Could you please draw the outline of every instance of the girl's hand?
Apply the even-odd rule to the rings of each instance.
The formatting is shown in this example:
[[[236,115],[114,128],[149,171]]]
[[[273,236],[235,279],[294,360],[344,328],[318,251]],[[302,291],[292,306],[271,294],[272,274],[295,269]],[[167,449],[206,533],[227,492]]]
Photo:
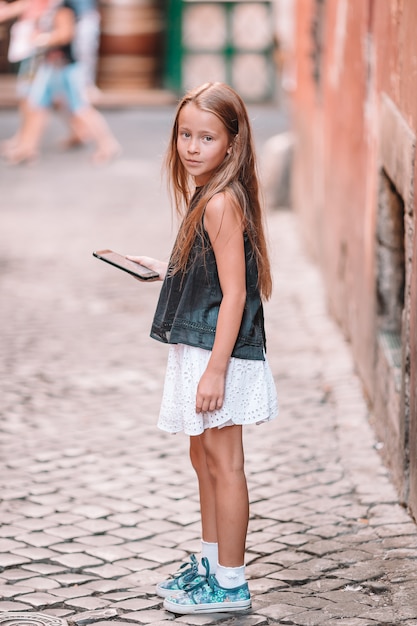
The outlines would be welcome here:
[[[126,255],[126,258],[132,261],[142,265],[158,273],[159,277],[157,280],[163,281],[165,277],[167,270],[168,263],[160,261],[150,257],[146,256],[134,256]]]
[[[196,397],[196,412],[198,413],[214,411],[214,410],[219,409],[223,406],[225,385],[225,374],[206,369],[199,382]]]

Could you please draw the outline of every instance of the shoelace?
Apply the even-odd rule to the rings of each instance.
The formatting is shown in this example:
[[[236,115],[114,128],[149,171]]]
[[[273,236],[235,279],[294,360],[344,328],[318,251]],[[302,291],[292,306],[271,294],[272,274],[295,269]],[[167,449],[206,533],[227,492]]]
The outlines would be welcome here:
[[[210,565],[208,559],[205,557],[203,557],[201,562],[205,569],[205,575],[201,575],[201,579],[184,585],[183,590],[187,593],[193,592],[202,587],[203,587],[207,582],[214,592],[214,584],[212,580],[213,576],[210,573]]]
[[[185,563],[180,566],[178,570],[172,577],[175,580],[181,577],[187,577],[193,574],[198,567],[198,563],[196,558],[193,553],[190,557],[190,563]]]

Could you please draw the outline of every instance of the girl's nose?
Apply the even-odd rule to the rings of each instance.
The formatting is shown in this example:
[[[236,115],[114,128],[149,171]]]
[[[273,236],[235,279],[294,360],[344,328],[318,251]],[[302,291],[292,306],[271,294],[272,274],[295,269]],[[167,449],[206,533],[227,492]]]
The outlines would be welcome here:
[[[191,138],[189,143],[188,146],[188,150],[190,153],[194,153],[198,152],[198,143],[196,139],[195,138]]]

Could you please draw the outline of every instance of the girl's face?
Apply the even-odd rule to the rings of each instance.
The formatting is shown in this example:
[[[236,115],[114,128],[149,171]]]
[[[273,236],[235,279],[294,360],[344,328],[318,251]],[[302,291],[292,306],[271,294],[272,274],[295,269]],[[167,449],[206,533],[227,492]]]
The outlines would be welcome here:
[[[214,172],[223,161],[230,147],[230,140],[227,132],[223,124],[217,116],[212,113],[200,110],[194,103],[188,103],[181,109],[178,119],[178,125],[177,148],[180,159],[187,172],[194,177],[197,187],[206,184],[210,179]]]

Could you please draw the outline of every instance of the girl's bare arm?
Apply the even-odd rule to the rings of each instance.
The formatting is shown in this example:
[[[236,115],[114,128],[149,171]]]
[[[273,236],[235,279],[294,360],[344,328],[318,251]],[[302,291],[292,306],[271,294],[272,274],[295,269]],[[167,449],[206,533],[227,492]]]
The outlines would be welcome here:
[[[215,338],[211,356],[207,368],[200,381],[197,392],[196,405],[197,412],[206,411],[211,411],[222,406],[224,398],[224,388],[225,378],[230,357],[237,338],[241,323],[246,299],[246,277],[244,244],[242,224],[240,215],[228,196],[224,194],[218,194],[208,203],[205,214],[205,226],[211,241],[216,260],[219,278],[223,296],[219,312]]]

